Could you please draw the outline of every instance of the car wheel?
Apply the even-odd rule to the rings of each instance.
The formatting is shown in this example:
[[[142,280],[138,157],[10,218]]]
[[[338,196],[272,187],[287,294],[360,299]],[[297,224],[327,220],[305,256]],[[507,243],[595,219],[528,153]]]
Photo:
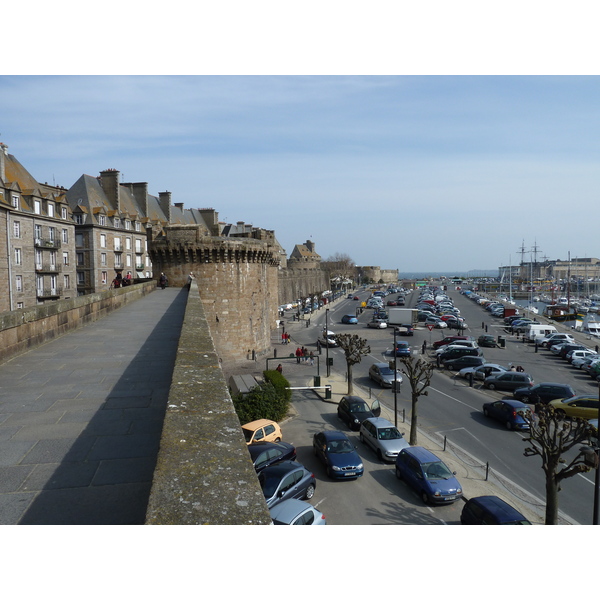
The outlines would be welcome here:
[[[397,479],[401,480],[402,479],[402,475],[400,470],[396,467],[395,472]]]
[[[425,504],[429,504],[429,498],[426,492],[422,492],[421,497],[424,503]]]
[[[378,449],[377,452],[378,459],[381,461],[383,461],[383,456],[381,450]]]
[[[483,413],[485,417],[489,417],[489,412],[487,408],[484,408],[483,411]]]
[[[310,499],[314,496],[315,490],[315,486],[311,484],[311,485],[308,486],[305,493],[305,499]]]
[[[359,434],[359,439],[361,443],[365,443],[364,437],[362,433]]]
[[[331,469],[328,467],[327,466],[326,473],[329,478],[333,478],[333,475]]]
[[[277,443],[281,441],[281,438],[277,437],[276,439],[275,437],[275,442]]]
[[[495,389],[495,385],[492,383],[491,383],[487,385],[488,389],[493,390]]]
[[[513,430],[513,426],[511,422],[509,421],[507,421],[505,425],[508,430]]]

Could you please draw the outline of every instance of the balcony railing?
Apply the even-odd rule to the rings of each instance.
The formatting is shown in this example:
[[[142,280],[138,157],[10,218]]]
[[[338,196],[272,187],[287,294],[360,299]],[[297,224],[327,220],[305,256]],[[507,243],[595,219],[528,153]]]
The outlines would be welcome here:
[[[35,268],[36,272],[41,273],[58,273],[62,272],[62,264],[56,263],[42,262],[44,263],[36,263]]]
[[[61,239],[55,239],[53,240],[49,238],[35,238],[35,246],[40,248],[55,249],[59,249],[61,246]]]
[[[60,297],[63,292],[63,286],[58,286],[56,287],[46,287],[37,289],[37,298],[49,298]]]

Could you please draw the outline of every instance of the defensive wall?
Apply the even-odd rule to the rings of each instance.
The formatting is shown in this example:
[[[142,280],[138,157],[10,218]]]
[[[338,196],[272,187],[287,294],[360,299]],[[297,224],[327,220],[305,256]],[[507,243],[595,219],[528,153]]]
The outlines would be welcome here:
[[[271,519],[247,449],[238,418],[229,393],[196,281],[191,284],[187,303],[162,433],[158,457],[146,515],[146,524],[181,524],[185,525],[202,524],[271,524]]]
[[[279,271],[278,283],[279,289],[279,304],[290,302],[295,300],[326,291],[330,288],[327,273],[319,268],[311,268],[289,267]]]
[[[66,300],[62,300],[37,306],[0,313],[0,363],[10,358],[86,324],[102,318],[110,312],[142,297],[156,288],[156,281],[148,281],[118,289],[99,292]]]

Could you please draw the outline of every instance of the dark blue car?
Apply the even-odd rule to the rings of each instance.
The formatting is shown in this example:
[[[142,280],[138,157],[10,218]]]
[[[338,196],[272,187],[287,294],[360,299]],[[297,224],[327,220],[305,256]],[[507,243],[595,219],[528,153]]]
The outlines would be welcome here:
[[[296,450],[294,446],[281,440],[280,442],[256,442],[247,446],[256,471],[259,472],[268,466],[286,460],[296,461]]]
[[[336,479],[346,479],[357,478],[363,475],[364,471],[364,467],[362,462],[353,445],[344,432],[336,431],[326,431],[315,433],[313,437],[313,449],[316,456],[325,464],[328,477]]]
[[[447,465],[431,452],[423,447],[414,446],[402,449],[397,458],[395,470],[397,478],[406,482],[422,499],[427,504],[448,504],[462,498],[462,487],[455,477],[455,473],[451,472]]]
[[[486,417],[493,418],[503,423],[510,430],[521,429],[529,429],[532,416],[530,408],[521,401],[505,399],[483,404],[483,412]]]
[[[395,352],[397,357],[410,356],[411,354],[411,350],[410,345],[406,342],[397,342],[396,345]]]
[[[466,503],[461,514],[461,524],[466,525],[531,525],[530,521],[513,507],[497,496],[480,496],[469,499]]]

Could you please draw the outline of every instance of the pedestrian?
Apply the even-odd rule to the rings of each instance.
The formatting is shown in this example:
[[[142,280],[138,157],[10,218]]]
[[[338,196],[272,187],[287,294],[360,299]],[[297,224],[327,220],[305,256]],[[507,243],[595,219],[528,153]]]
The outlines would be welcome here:
[[[286,334],[285,329],[282,333],[281,337],[282,341],[282,345],[285,345],[286,341]]]
[[[311,349],[309,357],[310,359],[310,366],[314,366],[314,354],[312,350]]]
[[[277,367],[276,370],[277,371],[281,374],[282,374],[283,370],[281,362]]]
[[[300,362],[301,355],[301,351],[300,347],[297,347],[297,349],[295,353],[297,362],[298,365]]]
[[[301,351],[301,359],[303,363],[305,363],[307,359],[307,357],[306,350],[304,346],[302,346]]]
[[[167,284],[167,278],[165,274],[163,273],[161,273],[159,280],[160,285],[161,289],[163,289],[164,290]]]
[[[191,284],[195,279],[195,277],[193,273],[191,271],[188,276],[187,286],[189,290],[191,288]]]
[[[317,347],[317,351],[320,355],[321,353],[321,343],[319,339],[318,338],[316,343]]]
[[[514,365],[510,365],[510,371],[517,371],[516,367]]]
[[[519,366],[516,367],[516,371],[519,372],[524,372],[524,371],[523,367],[519,365]]]
[[[426,350],[427,344],[426,340],[424,340],[422,346],[422,354],[425,354]]]

